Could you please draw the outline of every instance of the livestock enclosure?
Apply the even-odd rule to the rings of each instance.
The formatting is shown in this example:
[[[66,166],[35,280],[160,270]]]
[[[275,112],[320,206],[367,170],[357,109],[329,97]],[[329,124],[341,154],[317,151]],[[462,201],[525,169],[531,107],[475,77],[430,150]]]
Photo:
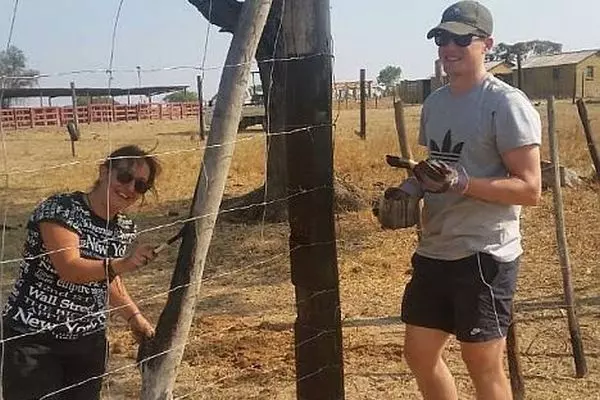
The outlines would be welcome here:
[[[180,369],[176,389],[178,398],[201,399],[295,399],[295,386],[293,325],[295,316],[294,289],[290,281],[288,224],[233,223],[220,216],[210,249],[198,309]],[[338,179],[355,187],[363,205],[359,211],[337,210],[336,229],[344,340],[343,344],[346,399],[419,399],[416,384],[402,356],[403,327],[398,318],[403,288],[410,276],[409,261],[417,239],[415,230],[383,231],[371,213],[370,204],[387,186],[399,183],[404,174],[386,166],[384,155],[398,152],[393,107],[369,108],[366,141],[354,134],[359,125],[359,111],[336,103],[334,171]],[[524,208],[522,221],[525,249],[518,287],[516,310],[521,359],[528,399],[600,399],[600,267],[597,256],[600,245],[600,184],[592,180],[594,173],[576,108],[571,102],[557,102],[557,128],[560,144],[561,164],[583,177],[580,187],[564,188],[565,216],[577,306],[589,370],[587,377],[575,380],[566,317],[563,307],[561,276],[555,237],[552,194],[545,191],[540,206]],[[27,217],[35,204],[53,192],[90,188],[97,171],[97,161],[120,144],[136,143],[158,154],[164,170],[158,182],[158,196],[149,196],[145,205],[130,210],[142,231],[141,240],[159,244],[177,230],[171,223],[185,219],[199,170],[204,143],[190,139],[198,129],[194,118],[177,120],[146,120],[122,122],[82,124],[76,159],[72,155],[65,128],[44,127],[22,130],[5,130],[6,155],[1,167],[8,184],[1,189],[2,209],[6,216],[1,288],[3,300],[14,281],[20,255]],[[109,367],[104,393],[107,399],[129,399],[138,397],[140,378],[135,366],[136,346],[121,319],[111,319],[109,333],[111,344]],[[239,132],[226,190],[226,197],[244,194],[264,183],[264,134],[259,129]],[[177,251],[174,245],[154,262],[125,279],[130,292],[154,323],[164,304]],[[451,343],[446,358],[456,377],[461,398],[469,398],[473,393],[455,341]],[[420,106],[409,106],[405,111],[410,144],[416,159],[426,154],[416,144]],[[600,129],[600,105],[589,104],[590,120],[597,134]],[[549,159],[547,135],[544,130],[543,159]],[[536,106],[544,122],[547,114],[544,101]]]

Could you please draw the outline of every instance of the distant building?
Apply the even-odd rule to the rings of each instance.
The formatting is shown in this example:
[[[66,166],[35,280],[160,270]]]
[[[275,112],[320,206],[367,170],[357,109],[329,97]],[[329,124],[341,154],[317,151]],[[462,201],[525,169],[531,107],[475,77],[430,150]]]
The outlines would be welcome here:
[[[553,55],[528,57],[522,64],[523,81],[521,86],[529,97],[539,99],[553,95],[557,98],[600,98],[600,49],[566,52]],[[518,71],[513,67],[513,79],[516,85]]]

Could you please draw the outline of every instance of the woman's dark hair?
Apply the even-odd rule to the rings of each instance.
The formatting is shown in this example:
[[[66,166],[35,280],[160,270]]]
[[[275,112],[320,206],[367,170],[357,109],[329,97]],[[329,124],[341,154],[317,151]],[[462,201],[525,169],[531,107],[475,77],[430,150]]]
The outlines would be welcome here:
[[[145,162],[149,168],[149,176],[147,182],[149,189],[155,192],[154,184],[156,179],[160,173],[162,169],[156,157],[143,150],[138,145],[126,145],[115,150],[106,158],[102,165],[109,169],[116,168],[130,169],[135,164]],[[97,186],[98,182],[94,185]]]

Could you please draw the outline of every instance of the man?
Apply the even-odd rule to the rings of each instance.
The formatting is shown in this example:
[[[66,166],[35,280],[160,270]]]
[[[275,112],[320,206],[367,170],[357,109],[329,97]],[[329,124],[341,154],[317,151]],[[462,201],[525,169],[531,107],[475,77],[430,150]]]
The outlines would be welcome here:
[[[441,23],[429,31],[427,38],[434,38],[443,67],[450,82],[429,96],[423,105],[419,143],[428,147],[430,157],[416,166],[414,172],[420,186],[424,191],[423,236],[412,258],[413,275],[405,289],[402,305],[402,319],[406,324],[404,355],[425,399],[454,400],[458,398],[454,380],[441,355],[451,334],[455,335],[461,346],[461,353],[475,388],[477,400],[504,400],[513,398],[503,365],[505,338],[511,318],[511,306],[516,284],[520,256],[522,252],[519,219],[522,205],[537,205],[541,195],[541,177],[539,147],[541,143],[541,127],[540,116],[523,93],[488,74],[484,66],[485,53],[493,47],[493,23],[490,11],[477,1],[461,1],[444,10]],[[414,179],[401,186],[410,187]]]

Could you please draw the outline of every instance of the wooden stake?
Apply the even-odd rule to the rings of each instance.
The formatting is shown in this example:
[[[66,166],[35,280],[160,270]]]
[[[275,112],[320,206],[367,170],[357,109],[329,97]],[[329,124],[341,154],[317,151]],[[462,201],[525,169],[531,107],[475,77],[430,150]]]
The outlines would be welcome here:
[[[172,399],[177,369],[181,361],[194,315],[198,293],[200,288],[206,259],[223,194],[234,149],[243,100],[249,79],[251,65],[248,61],[253,59],[271,6],[271,0],[246,0],[243,4],[239,20],[233,36],[225,64],[235,66],[223,70],[210,132],[190,211],[190,217],[197,218],[194,223],[188,224],[179,251],[176,265],[171,282],[167,303],[159,319],[155,337],[141,344],[138,353],[142,376],[141,400],[163,400]]]
[[[401,156],[412,161],[413,157],[408,141],[404,111],[402,99],[398,98],[394,102],[395,120]],[[420,242],[422,235],[422,221],[421,210],[422,202],[419,202],[417,220],[417,233],[418,239]],[[412,171],[408,171],[409,176],[412,175]]]
[[[511,308],[511,323],[508,330],[506,343],[507,349],[507,355],[511,388],[513,397],[513,400],[525,400],[525,384],[521,366],[517,328],[514,305]]]
[[[360,136],[364,141],[366,138],[366,100],[365,85],[366,73],[365,69],[360,69]]]
[[[575,301],[571,275],[571,268],[564,222],[563,205],[559,166],[559,152],[555,126],[555,119],[554,96],[548,97],[548,125],[549,145],[551,152],[551,159],[554,171],[553,190],[554,208],[555,214],[557,243],[562,275],[569,330],[576,370],[576,377],[581,378],[587,374],[587,367],[580,330],[575,308]]]
[[[587,144],[594,166],[596,173],[596,180],[600,181],[600,157],[598,152],[598,148],[595,141],[590,122],[586,105],[583,99],[578,99],[577,104],[578,112],[583,126]]]

